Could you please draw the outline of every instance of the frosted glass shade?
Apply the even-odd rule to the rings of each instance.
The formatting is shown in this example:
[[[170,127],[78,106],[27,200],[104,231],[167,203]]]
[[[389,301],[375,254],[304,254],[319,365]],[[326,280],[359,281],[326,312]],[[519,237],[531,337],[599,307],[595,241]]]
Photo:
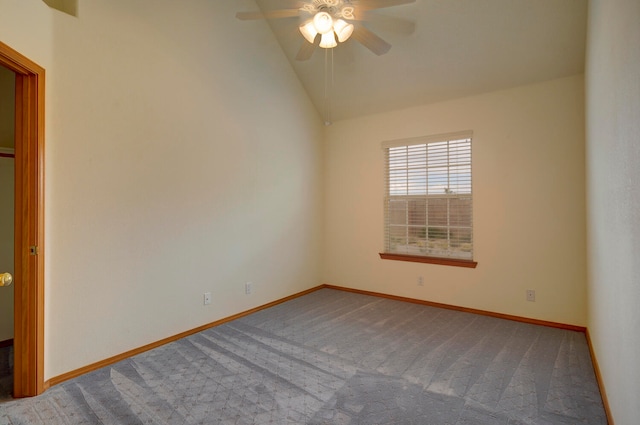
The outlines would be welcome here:
[[[325,12],[317,12],[313,19],[314,26],[318,33],[323,34],[330,33],[333,29],[333,23],[334,25],[333,19],[329,13]]]
[[[318,32],[315,28],[313,21],[309,20],[306,24],[300,26],[299,29],[302,34],[307,41],[312,44],[314,43],[315,38],[318,33]]]
[[[336,43],[335,35],[333,31],[321,35],[322,36],[319,47],[324,48],[332,48],[337,46],[337,41]]]
[[[352,34],[354,30],[354,26],[339,18],[334,24],[333,28],[337,36],[339,42],[343,42],[347,40]]]

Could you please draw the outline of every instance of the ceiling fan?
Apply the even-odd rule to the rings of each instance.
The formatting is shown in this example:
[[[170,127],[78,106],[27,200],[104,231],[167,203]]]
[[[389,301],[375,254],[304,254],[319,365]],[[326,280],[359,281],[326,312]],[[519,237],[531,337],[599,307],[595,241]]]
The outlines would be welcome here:
[[[375,22],[381,22],[388,28],[408,34],[414,31],[415,26],[413,22],[400,18],[375,14],[371,12],[379,9],[413,3],[417,0],[284,0],[287,7],[275,10],[247,12],[237,12],[236,17],[242,20],[297,18],[299,22],[299,29],[306,41],[301,46],[296,56],[296,60],[308,60],[312,55],[316,47],[330,49],[346,41],[351,37],[375,54],[380,55],[387,53],[392,46],[362,24],[366,21]]]

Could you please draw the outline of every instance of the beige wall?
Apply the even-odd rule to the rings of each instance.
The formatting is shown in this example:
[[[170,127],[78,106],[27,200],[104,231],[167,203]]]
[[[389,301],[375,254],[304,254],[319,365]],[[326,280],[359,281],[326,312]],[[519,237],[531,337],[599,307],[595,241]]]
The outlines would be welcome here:
[[[576,325],[586,325],[585,277],[584,119],[583,76],[576,76],[535,85],[336,123],[327,130],[326,152],[325,203],[326,234],[324,276],[327,283],[467,307]],[[476,269],[382,260],[377,256],[383,246],[383,164],[382,141],[452,132],[473,130],[474,229]],[[536,289],[537,302],[526,302],[525,289]],[[417,286],[418,276],[424,276],[424,286]]]
[[[0,147],[13,148],[14,144],[14,139],[15,95],[15,76],[13,72],[3,67],[0,67]]]
[[[587,183],[588,205],[588,282],[589,330],[608,396],[613,417],[617,425],[636,424],[640,415],[638,399],[640,392],[640,216],[640,28],[640,3],[636,0],[590,0],[586,89],[587,99]]]
[[[82,2],[78,18],[50,9],[39,0],[1,1],[0,39],[47,69],[46,216],[45,376],[49,378],[126,351],[320,284],[322,157],[322,123],[265,22],[242,22],[232,18],[237,10],[256,8],[252,1],[244,1],[102,0]],[[203,307],[203,292],[212,292],[213,304]],[[254,294],[244,295],[244,282],[253,281]]]

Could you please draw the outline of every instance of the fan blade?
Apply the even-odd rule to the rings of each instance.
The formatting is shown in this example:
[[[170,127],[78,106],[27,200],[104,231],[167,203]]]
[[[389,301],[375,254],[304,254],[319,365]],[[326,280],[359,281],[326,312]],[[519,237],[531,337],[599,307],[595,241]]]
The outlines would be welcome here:
[[[296,60],[301,61],[305,61],[310,59],[316,48],[319,44],[321,39],[321,35],[319,33],[314,40],[314,43],[312,44],[305,40],[303,42],[295,58]]]
[[[402,5],[406,4],[415,3],[416,0],[359,0],[356,4],[354,1],[354,5],[357,11],[362,11],[371,10],[390,7]]]
[[[259,11],[249,12],[236,12],[236,18],[240,20],[247,20],[270,19],[275,19],[295,17],[299,17],[299,9],[282,9],[278,10],[275,10],[263,12]]]
[[[354,30],[352,37],[375,54],[379,56],[388,52],[391,47],[391,45],[381,38],[372,32],[362,25],[358,25]]]
[[[276,9],[291,9],[296,8],[298,9],[303,7],[307,2],[303,0],[256,0],[256,2],[261,9],[267,8]]]
[[[366,12],[354,16],[354,20],[371,22],[377,28],[408,35],[415,33],[415,23],[407,19],[370,12]]]

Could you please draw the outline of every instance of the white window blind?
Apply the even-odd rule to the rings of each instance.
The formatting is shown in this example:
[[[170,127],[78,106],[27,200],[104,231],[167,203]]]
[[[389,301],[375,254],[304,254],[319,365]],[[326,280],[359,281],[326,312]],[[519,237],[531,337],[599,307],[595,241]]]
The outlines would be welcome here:
[[[469,260],[473,259],[472,203],[471,132],[459,133],[383,143],[385,159],[385,172],[384,227],[386,253]]]

